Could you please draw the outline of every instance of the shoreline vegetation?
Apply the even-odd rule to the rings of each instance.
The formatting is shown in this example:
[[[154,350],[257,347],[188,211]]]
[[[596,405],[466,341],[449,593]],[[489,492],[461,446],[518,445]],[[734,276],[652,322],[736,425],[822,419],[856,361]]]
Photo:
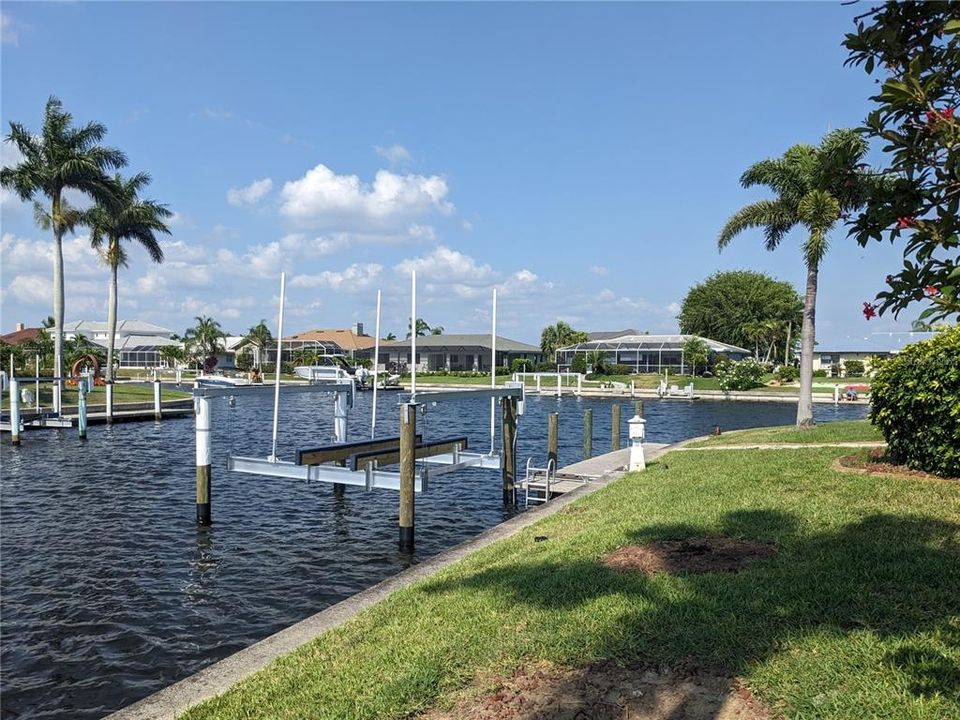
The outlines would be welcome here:
[[[831,464],[850,449],[814,446],[802,449],[764,449],[667,453],[642,473],[631,474],[387,599],[181,716],[187,720],[236,718],[405,718],[432,710],[449,710],[466,695],[482,701],[496,697],[514,678],[538,666],[585,669],[602,662],[627,667],[706,668],[738,682],[782,717],[960,718],[960,646],[956,642],[960,612],[960,484],[840,473]],[[776,553],[750,563],[737,573],[625,572],[610,569],[603,559],[623,546],[700,537],[725,537],[771,545]],[[864,420],[801,431],[813,442],[859,441],[876,435]],[[783,442],[797,429],[784,427],[730,433],[712,440]]]

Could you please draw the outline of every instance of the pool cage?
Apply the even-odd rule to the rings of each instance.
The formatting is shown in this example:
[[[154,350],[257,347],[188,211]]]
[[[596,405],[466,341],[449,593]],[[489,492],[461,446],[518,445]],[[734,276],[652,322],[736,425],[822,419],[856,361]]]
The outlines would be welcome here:
[[[751,355],[749,350],[694,335],[628,335],[620,337],[579,343],[557,349],[557,361],[561,370],[569,369],[574,357],[578,354],[592,353],[596,351],[602,352],[607,363],[628,366],[633,373],[661,373],[665,371],[683,374],[691,368],[684,355],[683,344],[692,339],[698,339],[704,342],[712,355],[722,354],[733,360],[739,360]]]

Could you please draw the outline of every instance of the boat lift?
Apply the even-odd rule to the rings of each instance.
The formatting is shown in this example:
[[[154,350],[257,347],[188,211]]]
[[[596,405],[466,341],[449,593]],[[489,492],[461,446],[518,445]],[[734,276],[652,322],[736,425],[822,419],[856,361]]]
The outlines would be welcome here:
[[[430,477],[470,468],[502,471],[505,502],[515,503],[517,419],[525,407],[523,382],[509,382],[499,388],[496,384],[496,292],[494,288],[492,333],[494,340],[490,388],[456,391],[416,392],[416,362],[412,367],[410,396],[408,401],[399,403],[401,418],[401,436],[376,438],[375,433],[375,409],[371,421],[371,439],[347,442],[347,421],[349,409],[353,407],[356,388],[353,378],[302,385],[279,385],[279,361],[275,384],[272,453],[266,458],[230,454],[227,460],[227,471],[362,488],[368,491],[382,489],[400,491],[400,544],[402,551],[413,548],[413,498],[415,493],[428,491]],[[285,394],[297,392],[334,394],[334,443],[323,446],[298,450],[295,460],[282,460],[276,455],[280,390]],[[468,439],[464,436],[424,442],[422,436],[415,435],[416,407],[477,398],[490,398],[490,452],[479,452],[468,448]],[[202,525],[210,525],[211,400],[218,397],[239,397],[268,390],[268,385],[229,388],[195,386],[197,491],[197,522]],[[499,399],[502,411],[502,441],[499,450],[495,445],[495,406]],[[278,336],[282,337],[285,275],[281,275],[280,311]],[[412,317],[416,317],[416,275],[412,272]],[[379,328],[380,295],[378,291],[377,324]],[[416,358],[415,335],[410,350]],[[383,469],[400,464],[400,471]]]

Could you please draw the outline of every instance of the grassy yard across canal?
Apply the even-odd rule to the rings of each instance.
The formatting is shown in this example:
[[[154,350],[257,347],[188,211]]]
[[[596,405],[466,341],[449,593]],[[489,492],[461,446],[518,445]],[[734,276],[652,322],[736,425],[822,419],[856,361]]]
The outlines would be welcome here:
[[[784,718],[960,718],[960,483],[840,473],[831,469],[832,460],[850,449],[812,447],[793,450],[736,450],[669,453],[640,474],[632,474],[382,602],[341,627],[304,646],[219,697],[185,713],[189,720],[240,718],[406,718],[449,701],[453,694],[473,685],[479,694],[491,691],[490,679],[543,661],[576,668],[594,662],[680,664],[694,662],[741,678],[754,694]],[[627,544],[721,534],[775,545],[777,555],[755,561],[738,573],[695,574],[616,572],[600,562],[607,553]],[[861,440],[875,436],[860,422],[821,426],[819,441]],[[766,431],[763,437],[795,441],[789,429]]]

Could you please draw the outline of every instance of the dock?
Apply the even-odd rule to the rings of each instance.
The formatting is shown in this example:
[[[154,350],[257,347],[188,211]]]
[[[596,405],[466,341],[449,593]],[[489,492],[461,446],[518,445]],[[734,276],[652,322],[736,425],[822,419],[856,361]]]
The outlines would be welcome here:
[[[21,412],[21,425],[22,431],[71,428],[77,427],[78,417],[75,407],[66,407],[64,413],[58,416],[51,412]],[[152,403],[130,403],[117,406],[109,422],[116,423],[155,421],[156,417]],[[162,419],[194,417],[193,399],[166,401],[162,406]],[[108,418],[105,409],[87,412],[87,425],[108,424]],[[0,417],[0,432],[10,433],[11,429],[9,413],[3,413]],[[100,405],[92,407],[104,408]]]
[[[530,502],[534,502],[534,496],[538,496],[539,501],[548,500],[571,491],[587,483],[609,480],[612,476],[625,473],[629,463],[630,447],[592,457],[557,470],[549,482],[549,497],[543,498],[548,493],[545,473],[538,473],[517,483],[528,496]],[[648,463],[662,455],[668,445],[663,443],[644,443],[644,457]]]

